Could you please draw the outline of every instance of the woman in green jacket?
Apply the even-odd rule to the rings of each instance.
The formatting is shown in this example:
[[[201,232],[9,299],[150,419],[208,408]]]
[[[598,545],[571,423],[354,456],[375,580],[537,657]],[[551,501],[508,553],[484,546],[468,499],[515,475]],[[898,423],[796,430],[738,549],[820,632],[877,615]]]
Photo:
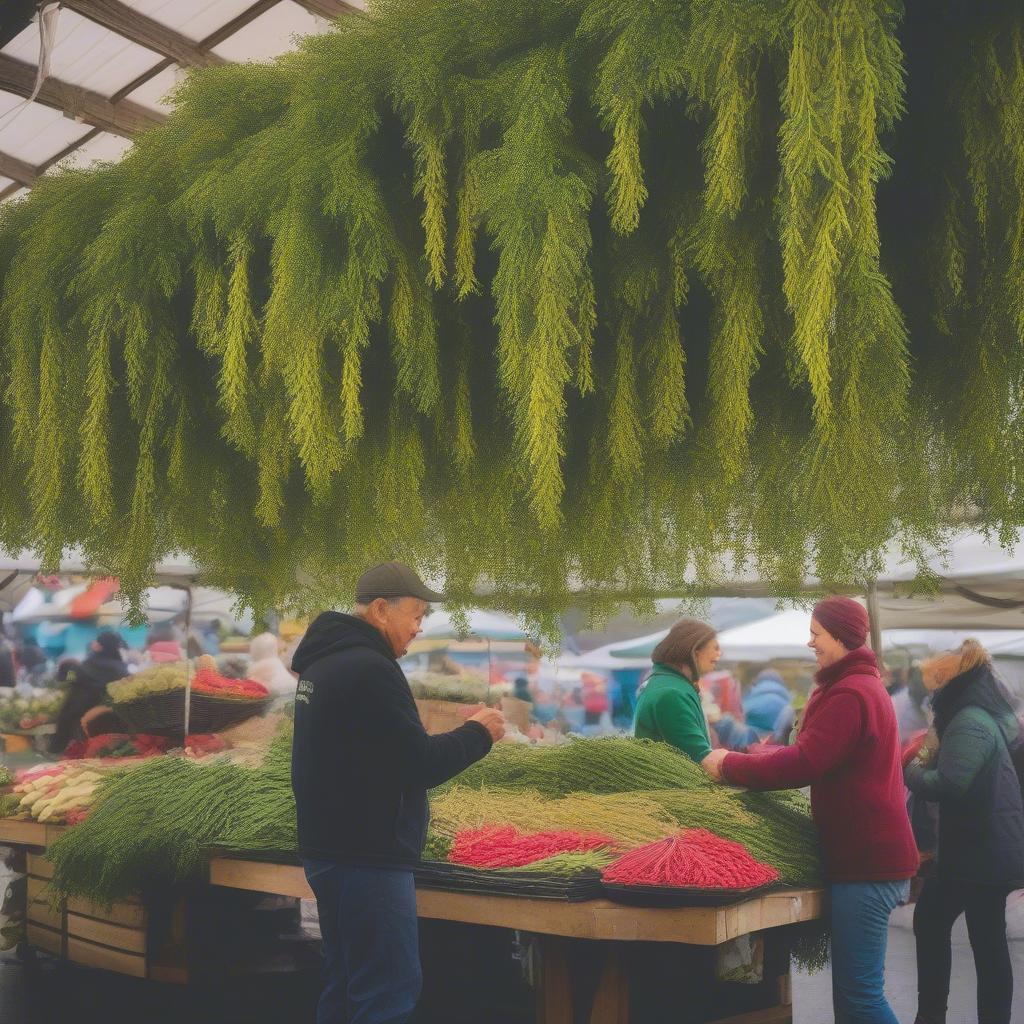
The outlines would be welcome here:
[[[634,724],[634,734],[639,738],[647,738],[667,742],[678,748],[699,764],[711,753],[710,735],[698,687],[699,678],[714,669],[721,655],[716,632],[711,625],[697,620],[683,619],[676,623],[657,646],[652,655],[654,670],[638,700]]]

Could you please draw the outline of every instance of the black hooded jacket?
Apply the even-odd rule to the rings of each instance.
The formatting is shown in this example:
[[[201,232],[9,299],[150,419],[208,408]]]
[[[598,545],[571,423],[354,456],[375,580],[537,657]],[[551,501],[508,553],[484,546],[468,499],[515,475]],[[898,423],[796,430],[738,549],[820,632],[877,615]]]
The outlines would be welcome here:
[[[453,777],[490,752],[491,734],[476,721],[435,737],[424,731],[409,685],[385,638],[365,620],[337,612],[324,612],[313,622],[295,653],[291,666],[298,675],[291,774],[297,812],[299,851],[304,858],[360,866],[412,869],[420,859],[429,818],[426,791]]]
[[[906,785],[921,798],[939,801],[938,868],[940,875],[959,881],[1014,888],[1024,884],[1024,803],[1010,751],[1020,742],[1020,726],[1010,703],[988,665],[982,665],[956,676],[933,697],[935,726],[941,743],[936,767],[928,769],[913,761],[904,771]]]
[[[70,686],[64,703],[58,715],[55,732],[50,739],[50,752],[62,753],[70,741],[83,738],[83,733],[80,724],[81,718],[94,707],[108,703],[106,684],[128,676],[129,669],[118,653],[111,654],[103,650],[91,654],[69,674]]]

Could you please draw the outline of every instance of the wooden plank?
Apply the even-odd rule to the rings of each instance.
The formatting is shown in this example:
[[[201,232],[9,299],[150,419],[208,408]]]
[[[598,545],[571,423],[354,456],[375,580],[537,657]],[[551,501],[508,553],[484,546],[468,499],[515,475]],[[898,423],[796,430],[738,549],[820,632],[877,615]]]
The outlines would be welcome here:
[[[749,933],[820,918],[824,911],[824,894],[822,890],[784,890],[726,908],[719,922],[719,944]]]
[[[674,942],[701,945],[717,945],[741,935],[821,917],[824,894],[819,890],[784,890],[723,908],[634,908],[604,900],[574,903],[420,889],[417,893],[418,911],[420,917],[516,929],[536,933],[605,940]],[[224,858],[210,861],[210,884],[304,898],[313,898],[301,867]]]
[[[90,125],[129,138],[164,121],[166,116],[129,100],[115,101],[96,92],[51,77],[44,80],[34,102],[60,111],[67,116],[80,119]],[[0,89],[28,100],[34,90],[36,75],[36,67],[0,53]]]
[[[67,943],[67,957],[70,961],[86,966],[100,968],[141,978],[146,978],[146,962],[144,956],[113,949],[74,937],[69,937]]]
[[[28,820],[0,819],[0,842],[7,843],[43,847],[47,846],[47,825]]]
[[[136,953],[145,954],[147,947],[147,934],[145,928],[132,928],[68,912],[67,919],[67,927],[68,935],[94,942],[120,950]]]
[[[26,187],[31,187],[35,182],[39,174],[38,168],[6,153],[0,152],[0,174],[13,180]]]
[[[212,859],[209,866],[209,884],[307,899],[312,899],[313,895],[301,866],[277,864],[228,858]]]
[[[64,956],[64,938],[61,931],[39,925],[29,922],[26,927],[26,938],[29,945],[35,948],[47,951],[56,956]]]
[[[29,876],[27,880],[27,900],[30,902],[36,901],[45,902],[49,902],[49,893],[50,879],[38,878]]]
[[[67,830],[68,826],[62,825],[57,825],[45,824],[45,834],[47,847],[51,844]]]
[[[207,67],[227,63],[224,59],[210,52],[197,43],[160,22],[150,18],[120,0],[62,0],[62,6],[70,8],[89,20],[186,67]]]
[[[52,909],[48,902],[36,900],[28,902],[26,917],[28,922],[33,923],[60,930],[64,927],[63,911]]]
[[[123,902],[114,903],[110,908],[95,904],[81,898],[68,898],[67,905],[68,911],[82,917],[88,917],[99,921],[131,928],[144,928],[147,923],[147,912],[145,907],[140,904]]]
[[[27,869],[27,874],[39,878],[45,878],[49,879],[53,877],[54,867],[52,863],[45,858],[42,854],[34,853],[28,853],[26,857]]]

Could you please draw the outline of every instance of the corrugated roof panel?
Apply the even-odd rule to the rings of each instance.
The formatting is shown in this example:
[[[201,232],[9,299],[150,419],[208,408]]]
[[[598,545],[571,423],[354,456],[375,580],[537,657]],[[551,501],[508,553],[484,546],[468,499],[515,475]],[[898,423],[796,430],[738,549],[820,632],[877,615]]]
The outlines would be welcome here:
[[[131,5],[141,13],[174,29],[183,35],[197,42],[207,38],[253,5],[253,0],[132,0]]]
[[[128,94],[126,98],[155,110],[168,113],[172,108],[171,104],[164,102],[165,95],[178,84],[178,75],[184,72],[177,64],[163,71]]]
[[[228,60],[240,62],[251,61],[269,61],[294,48],[297,37],[324,31],[330,24],[327,20],[311,14],[291,0],[282,1],[238,31],[223,43],[213,48],[214,52]]]
[[[57,36],[51,59],[51,75],[59,80],[110,96],[164,59],[160,55],[66,9],[61,9],[58,22]],[[35,65],[39,55],[39,27],[33,23],[0,51],[16,59]]]
[[[40,164],[85,135],[92,129],[89,125],[67,118],[60,112],[36,103],[25,104],[21,98],[8,93],[0,93],[0,150],[11,156],[34,165]]]
[[[6,177],[0,176],[0,191],[4,190],[11,185],[14,184],[14,180]]]
[[[98,161],[106,162],[119,160],[132,145],[130,140],[106,132],[102,133],[84,143],[60,163],[60,168],[86,168]]]

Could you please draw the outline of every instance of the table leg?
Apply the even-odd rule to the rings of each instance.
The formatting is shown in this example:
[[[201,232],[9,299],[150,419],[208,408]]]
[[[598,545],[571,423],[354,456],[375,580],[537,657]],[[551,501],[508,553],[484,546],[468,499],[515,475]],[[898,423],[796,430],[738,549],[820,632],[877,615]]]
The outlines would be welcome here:
[[[625,966],[622,947],[619,943],[609,942],[603,971],[595,993],[590,1015],[589,1024],[628,1024],[630,1006],[628,973]]]
[[[572,991],[568,953],[569,940],[558,936],[542,935],[537,937],[539,952],[539,976],[536,991],[536,1024],[574,1024]]]

